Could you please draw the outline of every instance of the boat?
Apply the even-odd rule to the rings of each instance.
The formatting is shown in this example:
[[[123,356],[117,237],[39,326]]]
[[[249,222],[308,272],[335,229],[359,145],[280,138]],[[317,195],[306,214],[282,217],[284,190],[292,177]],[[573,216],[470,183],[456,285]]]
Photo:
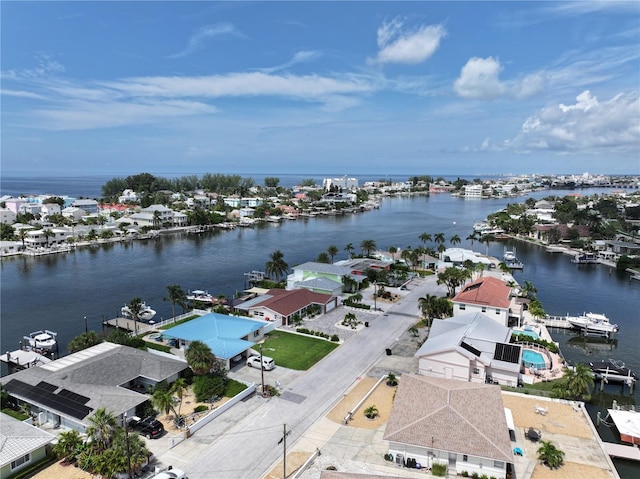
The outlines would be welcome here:
[[[596,377],[596,379],[602,379],[613,382],[622,382],[631,385],[637,380],[637,374],[627,367],[623,361],[612,359],[608,359],[593,363],[589,363],[590,368]]]
[[[599,263],[598,256],[593,253],[583,253],[581,254],[577,254],[573,257],[571,261],[576,264],[595,264]]]
[[[617,428],[620,435],[620,440],[635,445],[640,445],[640,409],[631,405],[625,406],[618,405],[614,400],[612,409],[608,409],[608,413]]]
[[[214,303],[218,302],[217,298],[210,294],[206,291],[202,290],[194,290],[189,292],[186,296],[187,299],[191,301],[205,302]]]
[[[24,337],[26,344],[29,348],[34,350],[51,351],[56,349],[57,341],[57,333],[47,330],[40,330],[31,333],[27,336]]]
[[[573,317],[567,315],[567,321],[575,328],[580,330],[585,334],[593,334],[610,337],[614,333],[618,332],[619,328],[617,324],[612,324],[604,314],[594,313],[589,312],[579,316]]]
[[[140,312],[138,315],[138,320],[143,321],[148,321],[152,319],[156,315],[156,311],[154,310],[144,302],[142,302]],[[121,313],[123,317],[128,318],[132,318],[133,316],[129,305],[125,304],[121,309]]]
[[[512,250],[504,250],[503,261],[509,269],[523,269],[523,263],[519,261],[516,255],[515,250],[511,251]]]

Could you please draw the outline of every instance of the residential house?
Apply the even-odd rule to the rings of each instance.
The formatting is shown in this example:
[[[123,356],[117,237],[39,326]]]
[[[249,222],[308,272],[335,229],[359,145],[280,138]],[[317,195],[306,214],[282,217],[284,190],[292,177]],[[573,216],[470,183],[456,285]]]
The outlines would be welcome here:
[[[481,184],[473,184],[471,185],[467,185],[463,186],[464,195],[463,193],[464,199],[478,199],[482,198],[482,194],[483,188]]]
[[[497,278],[490,276],[483,276],[474,282],[464,285],[459,293],[452,299],[453,307],[453,316],[475,312],[480,312],[485,314],[503,326],[508,326],[510,317],[522,313],[511,296],[511,288],[503,281]],[[514,307],[514,311],[513,315],[511,313],[512,301]],[[514,318],[519,321],[522,318]]]
[[[0,208],[0,224],[12,224],[16,221],[17,215],[15,212],[7,208]]]
[[[338,306],[338,298],[329,294],[325,294],[311,291],[307,289],[284,290],[280,289],[271,289],[266,294],[258,296],[248,301],[237,305],[235,309],[245,311],[251,316],[257,319],[265,321],[274,321],[279,325],[286,326],[290,325],[294,316],[297,315],[302,318],[308,315],[311,310],[318,310],[322,315]],[[323,280],[319,279],[317,281],[321,282]]]
[[[132,215],[128,218],[132,223],[138,226],[147,226],[151,227],[168,225],[173,226],[185,226],[187,223],[187,216],[183,214],[177,216],[173,210],[163,205],[152,205],[143,209],[138,213]]]
[[[70,206],[79,208],[83,210],[88,214],[98,213],[99,205],[97,201],[90,199],[77,199],[72,202]]]
[[[266,322],[229,315],[214,313],[209,313],[169,329],[163,332],[163,337],[179,340],[179,348],[187,349],[191,342],[197,340],[206,343],[216,357],[224,362],[228,368],[235,362],[249,355],[249,350],[258,342],[262,340],[270,325]]]
[[[435,463],[446,464],[449,475],[460,475],[467,471],[469,478],[474,473],[500,479],[505,479],[511,470],[513,459],[512,446],[500,389],[498,386],[465,382],[408,374],[403,374],[395,397],[393,407],[383,437],[389,444],[389,452],[398,464],[411,464],[414,460],[424,467],[430,467]]]
[[[419,360],[419,375],[480,383],[491,381],[516,387],[519,382],[521,358],[522,354],[520,345],[510,344],[511,329],[500,324],[483,314],[475,312],[457,316],[443,320],[434,320],[428,338],[415,355]]]
[[[25,239],[25,246],[30,248],[47,247],[56,244],[62,244],[65,242],[68,235],[68,230],[64,228],[45,228],[47,229],[32,230],[27,232],[27,235]],[[48,231],[48,235],[44,234]]]
[[[551,242],[549,237],[551,231],[557,232],[558,238],[561,241],[567,242],[571,240],[572,230],[577,231],[578,235],[576,239],[587,240],[591,238],[591,231],[587,225],[576,225],[570,226],[566,224],[535,224],[533,229],[529,234],[530,238],[546,243]]]
[[[49,217],[49,216],[61,214],[61,208],[59,204],[57,203],[42,203],[40,212],[43,217]]]
[[[475,265],[483,265],[483,269],[488,269],[492,263],[487,256],[481,254],[472,250],[461,248],[448,248],[440,254],[441,260],[438,265],[438,268],[443,268],[455,266],[463,266],[466,261],[470,261]]]
[[[0,378],[3,388],[20,403],[27,404],[39,423],[84,432],[89,423],[88,419],[98,408],[105,408],[118,418],[122,418],[125,413],[132,417],[136,412],[136,407],[150,399],[146,392],[162,381],[173,383],[188,366],[185,361],[173,356],[155,351],[149,352],[107,342],[97,345],[36,367],[32,367]]]
[[[125,189],[122,194],[118,199],[118,203],[139,203],[140,199],[136,192],[131,189]]]
[[[86,211],[82,209],[77,207],[70,206],[63,209],[61,213],[63,217],[70,219],[72,222],[76,223],[80,221],[87,213]]]
[[[354,191],[358,189],[358,178],[349,178],[346,176],[338,178],[324,178],[322,187],[326,191]]]
[[[365,276],[352,274],[352,268],[347,265],[312,262],[308,262],[293,267],[293,273],[287,277],[287,290],[300,289],[308,289],[312,291],[328,294],[335,296],[340,296],[344,290],[344,286],[345,278],[360,282],[367,278]]]
[[[0,413],[0,479],[6,479],[16,474],[21,470],[31,466],[44,459],[47,455],[47,449],[56,436],[24,422],[19,421],[4,413]]]
[[[16,214],[16,215],[22,213],[21,207],[26,204],[28,204],[26,200],[22,198],[9,198],[4,201],[5,203],[5,207],[9,210]]]

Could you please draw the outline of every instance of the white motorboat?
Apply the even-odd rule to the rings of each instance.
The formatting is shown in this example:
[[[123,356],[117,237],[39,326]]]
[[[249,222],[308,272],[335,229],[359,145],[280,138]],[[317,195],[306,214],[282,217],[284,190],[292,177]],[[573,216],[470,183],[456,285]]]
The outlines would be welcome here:
[[[188,293],[186,297],[188,300],[193,301],[213,303],[217,303],[218,299],[206,291],[202,290],[193,290]]]
[[[32,349],[36,350],[51,351],[55,349],[57,344],[57,333],[48,330],[40,331],[33,332],[23,338],[27,341],[28,346]]]
[[[503,261],[507,266],[508,268],[513,269],[523,269],[523,263],[519,261],[516,255],[515,251],[508,250],[504,250]]]
[[[140,312],[138,315],[138,319],[142,321],[148,321],[152,319],[156,315],[156,311],[154,310],[144,302],[142,302]],[[125,304],[121,309],[121,313],[123,317],[128,318],[132,318],[133,316],[129,305]]]
[[[586,334],[593,334],[605,336],[609,336],[614,333],[618,332],[619,328],[617,324],[611,324],[608,318],[603,314],[589,312],[576,317],[567,316],[567,320],[574,328],[579,329]]]

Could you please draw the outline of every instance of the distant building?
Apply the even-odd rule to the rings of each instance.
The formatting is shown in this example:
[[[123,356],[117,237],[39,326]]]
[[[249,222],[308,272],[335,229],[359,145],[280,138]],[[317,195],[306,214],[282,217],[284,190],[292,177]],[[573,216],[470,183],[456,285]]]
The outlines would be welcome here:
[[[323,189],[326,191],[336,190],[339,191],[354,191],[358,189],[358,182],[357,178],[350,178],[345,175],[345,176],[338,178],[323,178]]]
[[[472,184],[474,185],[466,185],[463,187],[464,191],[464,197],[470,199],[478,198],[482,198],[482,189],[483,191],[482,185],[476,184]]]

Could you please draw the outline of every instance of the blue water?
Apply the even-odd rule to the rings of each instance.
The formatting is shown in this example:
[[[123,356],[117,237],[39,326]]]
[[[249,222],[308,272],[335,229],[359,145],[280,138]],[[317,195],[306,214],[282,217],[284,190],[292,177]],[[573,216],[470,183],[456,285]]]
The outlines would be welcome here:
[[[546,365],[545,360],[542,354],[536,351],[528,349],[523,350],[522,360],[524,367],[532,367],[538,369],[545,369]]]
[[[62,353],[73,337],[85,330],[84,316],[90,329],[101,330],[102,320],[118,315],[121,306],[138,295],[158,312],[157,319],[171,316],[171,304],[165,300],[168,285],[178,284],[186,290],[203,289],[215,294],[232,295],[245,288],[244,272],[264,269],[270,253],[280,248],[289,266],[312,260],[333,244],[341,250],[335,260],[347,258],[344,245],[351,242],[356,248],[364,239],[373,239],[379,248],[419,246],[422,232],[443,233],[448,238],[456,234],[463,240],[461,246],[501,258],[505,248],[515,249],[525,268],[513,274],[520,285],[529,280],[537,289],[537,295],[547,312],[554,315],[579,314],[584,311],[603,312],[621,328],[616,341],[605,345],[580,338],[567,331],[551,331],[554,340],[559,342],[564,356],[573,363],[611,358],[624,360],[632,370],[640,371],[640,281],[629,280],[629,275],[601,265],[574,265],[566,255],[548,253],[541,247],[518,241],[481,244],[464,239],[471,233],[473,224],[509,204],[526,198],[467,201],[447,195],[406,196],[384,200],[380,209],[348,216],[320,217],[201,235],[171,235],[157,241],[124,243],[80,249],[72,253],[36,258],[13,258],[0,262],[0,309],[1,327],[0,348],[4,351],[17,348],[23,335],[44,328],[58,331]],[[599,402],[592,410],[606,410],[614,399],[629,398],[629,390],[609,386],[597,398]],[[38,183],[39,191],[80,196],[80,183],[74,183],[75,192],[63,189],[64,183]],[[638,466],[615,460],[622,478],[638,477]],[[616,432],[605,428],[599,432],[606,441],[616,442]],[[533,198],[542,198],[551,194],[564,195],[569,191],[535,192]],[[640,395],[637,387],[631,399],[639,403]],[[582,194],[602,193],[608,191],[586,190]]]
[[[513,330],[513,333],[519,335],[523,336],[527,336],[533,339],[537,339],[539,338],[538,334],[532,331],[522,330]]]

